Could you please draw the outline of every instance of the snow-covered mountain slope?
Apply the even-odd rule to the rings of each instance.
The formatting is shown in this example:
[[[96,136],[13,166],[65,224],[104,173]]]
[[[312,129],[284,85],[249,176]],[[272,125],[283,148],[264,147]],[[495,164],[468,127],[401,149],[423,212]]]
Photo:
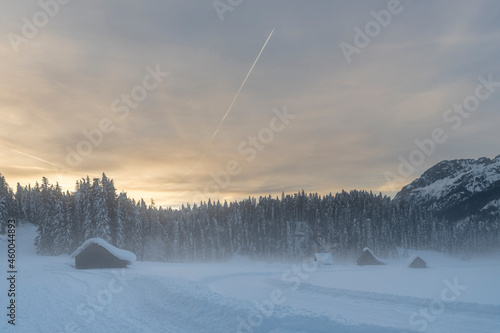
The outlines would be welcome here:
[[[428,169],[422,176],[403,188],[396,196],[394,200],[410,200],[430,209],[439,217],[443,217],[452,220],[458,220],[473,215],[480,215],[484,217],[500,217],[500,155],[494,159],[484,158],[476,159],[466,159],[443,161]]]
[[[17,230],[18,272],[16,303],[17,315],[15,327],[7,323],[6,317],[0,321],[0,332],[94,333],[105,332],[135,332],[224,333],[228,332],[277,333],[366,332],[370,333],[413,332],[500,332],[500,290],[497,286],[500,278],[499,258],[473,258],[467,263],[431,251],[410,251],[425,259],[430,268],[417,270],[406,267],[405,260],[391,261],[383,266],[334,265],[317,267],[310,262],[292,263],[270,263],[246,261],[235,261],[224,264],[198,264],[135,262],[126,269],[98,269],[76,270],[69,256],[37,256],[34,252],[33,242],[36,228],[31,225],[20,225]],[[0,279],[1,304],[6,304],[7,279]],[[0,253],[7,253],[6,237],[0,235]]]

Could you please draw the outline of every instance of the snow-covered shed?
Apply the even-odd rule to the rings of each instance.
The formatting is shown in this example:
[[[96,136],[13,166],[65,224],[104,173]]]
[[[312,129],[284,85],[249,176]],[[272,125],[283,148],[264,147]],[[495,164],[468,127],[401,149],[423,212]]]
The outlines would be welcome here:
[[[368,248],[364,248],[363,251],[357,260],[357,265],[385,265],[385,263],[379,258],[374,255],[372,251]]]
[[[323,265],[333,265],[333,258],[331,253],[316,253],[314,257],[314,261],[318,262],[318,264]]]
[[[76,251],[71,254],[71,258],[75,258],[75,267],[78,269],[101,268],[123,268],[135,261],[136,257],[134,253],[117,248],[100,238],[91,238],[84,242]]]

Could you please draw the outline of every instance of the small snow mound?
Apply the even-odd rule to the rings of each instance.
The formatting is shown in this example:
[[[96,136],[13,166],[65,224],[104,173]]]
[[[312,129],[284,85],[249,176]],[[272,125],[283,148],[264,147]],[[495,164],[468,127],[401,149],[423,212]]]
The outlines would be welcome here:
[[[91,238],[84,242],[76,251],[72,253],[70,257],[74,258],[89,246],[92,244],[96,244],[103,247],[112,254],[121,260],[125,260],[129,262],[129,264],[136,260],[136,255],[129,251],[117,248],[104,240],[100,238]]]
[[[333,258],[331,254],[332,253],[316,253],[315,256],[315,262],[316,260],[319,264],[328,265],[333,265]]]

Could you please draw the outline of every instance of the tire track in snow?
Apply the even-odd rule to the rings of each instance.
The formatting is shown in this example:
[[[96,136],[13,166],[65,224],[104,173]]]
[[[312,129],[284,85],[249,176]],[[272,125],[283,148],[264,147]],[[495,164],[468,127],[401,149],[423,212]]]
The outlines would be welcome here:
[[[431,304],[434,299],[414,297],[372,292],[334,288],[319,286],[306,283],[302,283],[297,289],[298,292],[304,292],[318,294],[331,297],[345,297],[355,299],[359,299],[375,301],[386,302],[393,304],[406,304],[427,307]],[[500,305],[487,304],[483,304],[468,302],[455,301],[447,305],[447,308],[453,309],[454,311],[473,312],[495,316],[500,316]],[[267,283],[274,286],[285,287],[290,288],[290,285],[276,279],[266,279]]]
[[[238,317],[246,319],[252,313],[257,311],[252,302],[221,295],[212,291],[207,287],[182,279],[174,279],[162,277],[142,276],[136,276],[130,283],[130,287],[134,292],[126,295],[127,304],[134,300],[141,309],[141,313],[148,313],[149,330],[167,325],[170,329],[163,332],[221,332],[237,332],[239,323]],[[353,323],[339,317],[335,318],[318,314],[308,311],[285,306],[277,306],[271,315],[265,318],[260,326],[252,328],[255,333],[273,332],[277,333],[282,332],[296,333],[301,332],[329,333],[334,332],[358,333],[365,332],[399,332],[401,331],[382,326]]]
[[[417,329],[410,325],[409,319],[412,313],[429,308],[434,299],[422,298],[343,289],[325,287],[302,283],[294,291],[291,285],[277,279],[268,279],[264,281],[271,286],[278,287],[291,292],[290,298],[304,299],[312,296],[319,302],[330,305],[331,312],[339,313],[348,318],[354,314],[363,313],[361,320],[365,321],[370,320],[374,323],[387,322],[398,325],[404,329]],[[434,321],[429,322],[426,332],[489,332],[496,333],[500,332],[500,306],[494,305],[460,302],[445,304],[444,312],[437,316]]]

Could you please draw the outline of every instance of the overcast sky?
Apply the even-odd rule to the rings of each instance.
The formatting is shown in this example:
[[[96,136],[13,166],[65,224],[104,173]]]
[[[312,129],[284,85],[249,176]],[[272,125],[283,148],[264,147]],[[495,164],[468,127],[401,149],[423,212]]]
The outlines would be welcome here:
[[[72,191],[76,180],[86,176],[97,177],[104,172],[114,180],[117,188],[135,198],[155,199],[157,205],[171,206],[213,198],[233,200],[251,196],[296,192],[302,189],[323,194],[352,189],[364,189],[391,195],[431,166],[444,159],[494,157],[500,154],[499,144],[500,68],[500,3],[496,1],[275,1],[271,0],[171,1],[81,1],[55,0],[25,1],[5,0],[0,3],[1,22],[0,65],[0,170],[11,186],[32,184],[44,176]]]

